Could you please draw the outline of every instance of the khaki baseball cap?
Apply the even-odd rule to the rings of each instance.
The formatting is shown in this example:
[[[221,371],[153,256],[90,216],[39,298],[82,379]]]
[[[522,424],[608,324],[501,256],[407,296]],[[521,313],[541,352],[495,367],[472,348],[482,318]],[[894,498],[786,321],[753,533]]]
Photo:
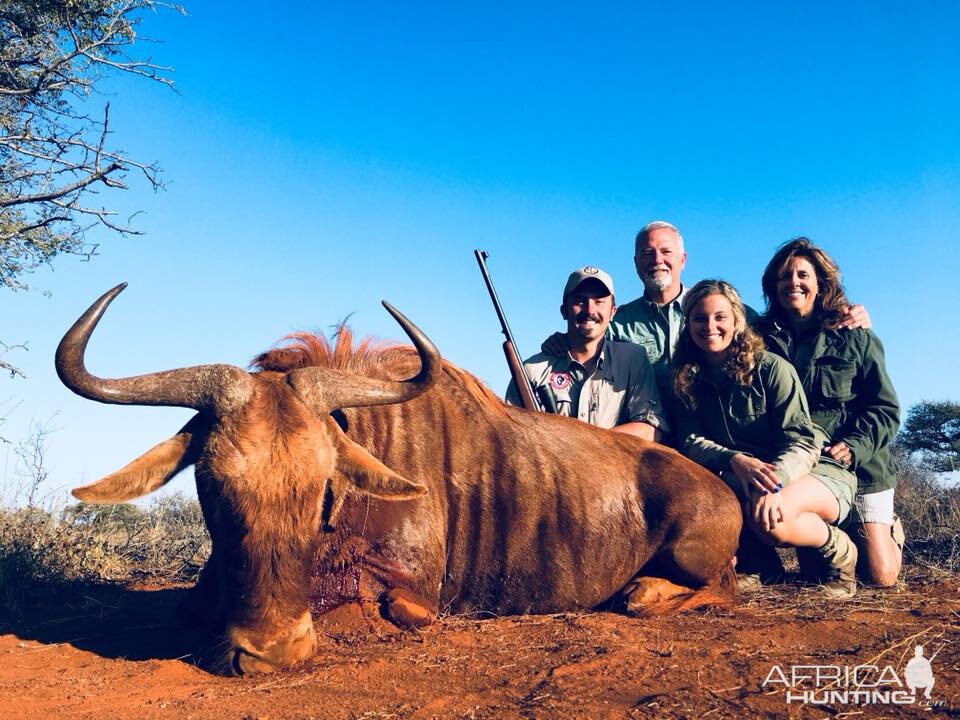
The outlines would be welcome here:
[[[611,276],[603,270],[593,266],[586,266],[571,273],[566,283],[563,294],[563,301],[565,301],[567,296],[583,282],[590,279],[594,279],[600,281],[609,291],[611,296],[615,296],[614,285]]]

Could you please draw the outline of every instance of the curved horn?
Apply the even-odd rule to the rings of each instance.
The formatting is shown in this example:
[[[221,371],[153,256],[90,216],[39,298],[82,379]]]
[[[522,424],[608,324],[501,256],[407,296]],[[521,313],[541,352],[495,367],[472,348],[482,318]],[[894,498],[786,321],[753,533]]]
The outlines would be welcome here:
[[[55,362],[58,375],[63,383],[74,392],[89,399],[110,404],[124,404],[174,406],[227,412],[240,406],[248,401],[253,389],[252,380],[246,371],[230,365],[206,365],[117,379],[102,379],[91,374],[85,369],[84,358],[86,346],[93,331],[107,307],[128,284],[123,282],[99,297],[66,333],[57,348]]]
[[[442,370],[442,361],[438,350],[425,334],[407,318],[384,299],[382,304],[404,330],[418,351],[421,362],[421,370],[417,375],[404,381],[380,380],[368,378],[324,368],[311,367],[294,370],[289,373],[288,380],[303,401],[318,415],[326,415],[334,409],[392,404],[411,400],[429,389],[440,377]]]

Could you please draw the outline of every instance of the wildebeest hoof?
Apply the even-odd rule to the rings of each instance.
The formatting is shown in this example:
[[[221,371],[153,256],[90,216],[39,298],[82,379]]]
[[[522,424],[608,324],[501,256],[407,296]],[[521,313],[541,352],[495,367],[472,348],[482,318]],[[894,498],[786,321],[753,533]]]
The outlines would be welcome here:
[[[637,614],[643,614],[648,607],[654,604],[675,598],[680,595],[691,593],[690,588],[675,584],[665,579],[654,577],[641,577],[634,580],[623,590],[626,597],[626,612]]]
[[[432,624],[436,615],[426,607],[422,600],[413,593],[404,589],[396,588],[386,592],[384,596],[384,615],[399,627],[412,628],[417,628]]]

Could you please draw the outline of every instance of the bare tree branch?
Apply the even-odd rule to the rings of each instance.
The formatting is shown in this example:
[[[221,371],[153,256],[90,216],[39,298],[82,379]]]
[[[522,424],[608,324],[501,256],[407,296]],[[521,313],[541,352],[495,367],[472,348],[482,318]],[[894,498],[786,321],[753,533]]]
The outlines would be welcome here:
[[[4,356],[11,350],[19,349],[25,351],[28,349],[26,343],[14,345],[8,345],[0,341],[0,371],[9,372],[9,376],[13,378],[18,376],[22,378],[26,378],[25,374],[17,367],[5,361]]]
[[[115,220],[116,211],[84,201],[101,186],[111,189],[126,189],[128,174],[133,171],[155,189],[163,188],[158,165],[129,158],[123,150],[111,146],[112,130],[107,103],[100,119],[80,110],[103,78],[119,72],[139,76],[172,88],[171,69],[134,54],[140,47],[139,26],[147,14],[163,8],[183,13],[181,7],[151,0],[2,0],[0,7],[0,285],[12,289],[26,289],[25,276],[63,253],[89,258],[97,248],[86,240],[86,232],[97,225],[126,236],[140,232]]]
[[[98,168],[80,180],[68,185],[43,193],[4,199],[0,197],[0,208],[31,203],[39,203],[52,201],[82,189],[99,180],[106,180],[110,173],[124,169],[119,163],[114,162],[105,168]],[[119,183],[113,183],[111,187],[125,187]]]

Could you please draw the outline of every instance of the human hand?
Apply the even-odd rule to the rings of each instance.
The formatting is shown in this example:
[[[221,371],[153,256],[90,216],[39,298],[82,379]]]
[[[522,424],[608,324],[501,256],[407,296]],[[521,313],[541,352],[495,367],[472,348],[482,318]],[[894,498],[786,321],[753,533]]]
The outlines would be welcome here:
[[[541,350],[545,353],[557,357],[562,357],[567,354],[569,347],[567,337],[564,333],[556,332],[547,338],[541,345]]]
[[[777,524],[783,521],[783,504],[782,495],[775,493],[771,493],[760,495],[754,493],[752,500],[752,517],[755,524],[760,527],[766,532],[770,532]]]
[[[822,452],[845,467],[849,467],[853,461],[852,451],[844,442],[840,441],[831,445],[826,446]]]
[[[855,305],[848,305],[845,309],[839,327],[843,329],[858,329],[856,328],[869,329],[873,326],[868,312],[865,306],[861,304]]]
[[[731,468],[740,483],[745,497],[749,497],[752,491],[763,493],[778,493],[783,485],[775,472],[776,466],[753,457],[740,453],[731,459]]]

